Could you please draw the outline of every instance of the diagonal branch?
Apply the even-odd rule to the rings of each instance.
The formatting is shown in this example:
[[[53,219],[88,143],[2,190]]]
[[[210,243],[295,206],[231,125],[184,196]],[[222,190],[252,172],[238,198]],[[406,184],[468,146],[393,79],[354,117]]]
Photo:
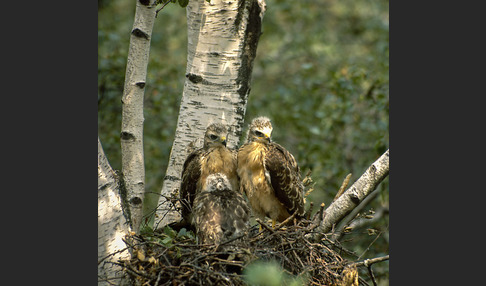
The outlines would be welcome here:
[[[315,240],[319,240],[345,217],[369,195],[389,173],[389,149],[383,155],[370,166],[360,178],[326,209],[326,214],[320,226],[316,230],[317,232],[311,237]]]

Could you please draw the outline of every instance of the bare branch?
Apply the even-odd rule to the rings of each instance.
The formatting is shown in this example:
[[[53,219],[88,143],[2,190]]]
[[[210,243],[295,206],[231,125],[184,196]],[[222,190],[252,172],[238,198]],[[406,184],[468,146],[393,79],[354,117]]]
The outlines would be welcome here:
[[[360,266],[364,266],[367,267],[375,263],[381,262],[384,261],[389,260],[389,255],[385,255],[387,256],[378,257],[371,259],[365,259],[365,260],[353,263],[355,265],[358,267]]]
[[[371,201],[375,199],[381,190],[379,189],[375,189],[372,193],[365,198],[356,208],[339,223],[339,227],[336,227],[338,230],[336,234],[338,236],[334,239],[340,240],[338,239],[341,239],[345,232],[344,230],[349,228],[347,227],[355,228],[359,226],[355,220],[355,219],[358,215]],[[384,214],[383,213],[379,213],[380,217]],[[368,223],[371,221],[367,219]],[[374,218],[373,221],[375,220]]]
[[[374,274],[371,267],[374,263],[376,263],[384,261],[389,260],[389,255],[386,255],[386,256],[374,258],[372,259],[366,259],[362,261],[353,263],[352,265],[357,267],[362,266],[363,266],[367,267],[368,271],[374,286],[378,285],[377,284]]]
[[[357,206],[368,196],[389,173],[389,149],[384,154],[369,167],[361,177],[336,200],[326,209],[326,214],[320,226],[315,230],[318,232],[313,235],[313,240],[321,240],[325,233],[328,232]]]
[[[347,175],[342,184],[333,201],[333,202],[337,200],[342,194],[345,190],[347,186],[348,185],[352,175],[352,173],[351,173]]]
[[[156,12],[155,17],[157,17],[159,12],[167,5],[171,2],[171,0],[167,0],[167,2],[163,4],[161,8],[157,9]]]

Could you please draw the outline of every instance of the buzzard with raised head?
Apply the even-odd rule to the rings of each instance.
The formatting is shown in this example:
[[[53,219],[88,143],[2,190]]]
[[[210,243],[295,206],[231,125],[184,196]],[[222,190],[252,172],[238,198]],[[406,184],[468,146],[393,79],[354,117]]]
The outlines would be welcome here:
[[[241,146],[237,154],[237,162],[238,166],[237,171],[240,181],[240,190],[247,195],[250,205],[256,217],[263,219],[267,217],[271,218],[274,226],[277,221],[280,223],[297,211],[296,217],[300,217],[304,215],[304,194],[299,167],[293,155],[280,145],[271,141],[271,136],[273,128],[270,120],[266,117],[258,117],[253,119],[249,127],[246,143]]]
[[[237,165],[236,158],[236,152],[231,150],[226,147],[228,131],[225,125],[218,123],[213,123],[208,126],[205,132],[203,147],[192,152],[188,155],[184,163],[182,173],[180,191],[179,191],[182,208],[182,216],[185,222],[189,223],[192,221],[191,217],[193,202],[195,197],[201,190],[206,189],[207,178],[212,174],[220,173],[225,175],[232,190],[237,190],[239,185],[236,170]]]

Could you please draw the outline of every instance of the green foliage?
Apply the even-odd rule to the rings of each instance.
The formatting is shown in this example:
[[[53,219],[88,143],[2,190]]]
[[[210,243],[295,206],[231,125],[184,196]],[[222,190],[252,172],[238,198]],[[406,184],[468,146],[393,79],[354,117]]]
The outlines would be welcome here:
[[[195,242],[195,236],[192,231],[188,231],[184,228],[180,229],[179,233],[168,226],[164,227],[163,232],[161,233],[155,233],[153,229],[150,226],[144,225],[141,229],[140,233],[145,239],[150,241],[157,242],[167,247],[172,247],[176,243],[189,240]]]
[[[251,286],[278,286],[285,285],[292,286],[305,285],[303,277],[295,277],[285,272],[281,266],[277,262],[273,261],[265,261],[257,260],[246,267],[243,274],[244,279],[247,284]]]

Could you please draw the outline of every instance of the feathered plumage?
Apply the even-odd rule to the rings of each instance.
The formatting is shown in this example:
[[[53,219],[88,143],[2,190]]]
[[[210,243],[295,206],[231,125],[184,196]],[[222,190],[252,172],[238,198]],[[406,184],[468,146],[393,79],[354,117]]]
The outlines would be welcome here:
[[[246,194],[254,214],[262,219],[266,216],[275,221],[281,222],[287,218],[295,212],[297,217],[304,216],[304,196],[299,167],[293,155],[280,145],[271,141],[272,125],[269,119],[265,117],[256,117],[251,123],[248,132],[246,143],[242,145],[238,151],[237,158],[238,167],[237,171],[240,181],[240,190]]]
[[[202,190],[206,188],[207,179],[210,174],[220,173],[225,175],[233,191],[238,188],[238,179],[236,171],[237,164],[236,161],[236,152],[228,149],[226,146],[228,131],[225,125],[218,123],[213,123],[207,127],[204,137],[204,143],[202,148],[196,150],[189,154],[184,163],[181,178],[180,196],[182,207],[182,213],[183,219],[187,222],[192,222],[191,217],[193,202],[197,194]]]
[[[243,196],[237,191],[233,190],[225,174],[218,173],[209,175],[206,180],[205,186],[200,192],[196,194],[193,206],[193,211],[192,222],[195,227],[199,243],[207,244],[208,243],[219,243],[241,235],[247,230],[249,221],[250,210]]]

